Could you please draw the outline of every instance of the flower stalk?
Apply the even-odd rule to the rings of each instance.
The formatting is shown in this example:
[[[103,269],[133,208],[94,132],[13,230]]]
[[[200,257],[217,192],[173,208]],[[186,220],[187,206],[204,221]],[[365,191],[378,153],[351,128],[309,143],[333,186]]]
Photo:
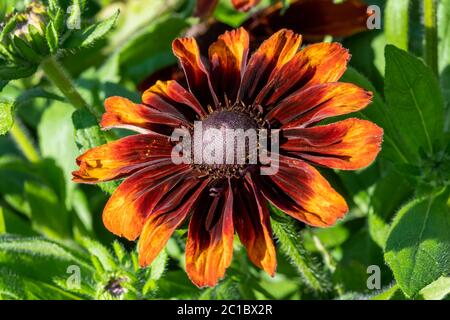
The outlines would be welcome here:
[[[438,41],[437,19],[436,0],[424,0],[423,5],[424,16],[425,36],[425,46],[424,51],[425,55],[425,59],[428,65],[433,71],[438,76],[438,49],[437,51]]]
[[[31,162],[37,162],[41,159],[34,145],[30,140],[29,135],[25,131],[22,125],[18,122],[17,118],[15,122],[10,130],[10,134],[13,139],[16,143],[18,147],[26,158],[28,160]]]
[[[77,109],[81,109],[85,108],[94,115],[98,118],[101,116],[98,111],[90,106],[81,95],[75,86],[72,80],[67,72],[54,56],[50,56],[42,62],[41,66],[44,72],[48,78],[61,92],[72,105]]]

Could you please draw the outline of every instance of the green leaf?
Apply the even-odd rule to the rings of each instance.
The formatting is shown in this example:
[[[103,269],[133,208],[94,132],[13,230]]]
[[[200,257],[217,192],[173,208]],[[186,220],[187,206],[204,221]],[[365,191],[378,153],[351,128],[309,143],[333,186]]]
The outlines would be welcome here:
[[[75,189],[73,193],[73,197],[71,202],[73,206],[74,211],[80,223],[79,227],[83,227],[80,231],[85,231],[87,232],[86,236],[92,234],[93,230],[93,215],[90,209],[89,200],[85,193],[79,189]]]
[[[413,192],[412,188],[404,177],[391,168],[377,183],[375,189],[371,197],[368,221],[369,231],[372,238],[380,247],[384,248],[390,229],[390,223],[395,214],[402,204],[409,200]]]
[[[157,258],[153,261],[151,265],[151,269],[150,278],[154,280],[159,280],[163,275],[165,271],[167,262],[168,260],[168,255],[165,249],[160,252],[160,253]]]
[[[385,28],[386,40],[388,44],[394,45],[404,50],[408,50],[409,28],[409,12],[410,0],[388,0],[385,6]]]
[[[449,295],[450,295],[450,277],[440,277],[440,278],[424,288],[420,291],[420,296],[426,300],[441,300],[445,298]]]
[[[13,61],[14,59],[14,57],[9,50],[4,44],[0,42],[0,54],[3,59],[7,61]]]
[[[65,15],[62,9],[60,8],[58,8],[54,18],[53,21],[52,21],[57,34],[61,34],[62,30],[63,31],[65,20]]]
[[[158,283],[158,298],[163,299],[170,299],[174,298],[181,299],[191,299],[197,297],[199,293],[199,289],[193,285],[186,275],[185,271],[181,270],[177,270],[175,271],[171,271],[166,273],[164,277]]]
[[[408,161],[395,140],[396,131],[390,118],[389,115],[388,107],[382,97],[369,80],[355,69],[350,66],[342,78],[342,81],[356,84],[367,90],[371,91],[374,95],[371,104],[363,110],[357,113],[358,118],[369,120],[375,123],[384,129],[384,135],[383,137],[384,141],[382,154],[392,161],[401,163]]]
[[[290,219],[277,209],[273,207],[271,207],[272,212],[275,212],[275,217],[271,219],[271,224],[274,232],[279,242],[281,250],[290,260],[293,266],[296,267],[306,285],[315,291],[320,292],[325,292],[330,290],[330,282],[325,273],[318,264],[303,247],[303,240],[299,230],[292,219]]]
[[[46,32],[46,38],[47,44],[50,49],[50,51],[52,54],[56,52],[58,50],[59,44],[59,40],[57,31],[52,21],[47,25]]]
[[[156,70],[176,63],[176,60],[171,51],[172,40],[178,36],[185,29],[190,26],[190,22],[180,17],[171,15],[156,19],[154,23],[147,27],[130,41],[127,42],[120,51],[120,65],[123,67],[124,73],[136,81],[140,81]]]
[[[12,102],[4,101],[0,101],[0,135],[3,135],[9,132],[9,131],[12,127],[14,123],[14,105]]]
[[[318,238],[325,249],[332,249],[338,247],[344,243],[350,236],[349,231],[343,224],[339,224],[329,228],[314,228],[308,229],[303,232],[304,241],[304,245],[305,249],[311,252],[317,252],[319,251],[315,243],[314,237]]]
[[[0,207],[0,235],[6,233],[6,230],[5,221],[3,213],[3,209],[4,208]]]
[[[26,78],[32,75],[36,72],[37,67],[36,65],[20,66],[10,65],[6,65],[4,66],[0,66],[0,80],[12,80],[17,79]]]
[[[75,266],[79,267],[82,280],[88,282],[93,280],[93,270],[86,255],[55,242],[41,238],[30,238],[6,235],[0,236],[0,264],[3,270],[0,273],[0,278],[4,284],[8,280],[9,276],[5,271],[7,270],[21,278],[26,278],[52,285],[57,278],[67,279],[70,275],[67,271],[70,266]]]
[[[230,1],[225,0],[225,1],[221,0],[218,4],[214,13],[214,17],[219,21],[228,25],[234,28],[238,27],[249,17],[249,13],[237,12]]]
[[[70,105],[56,100],[50,107],[46,109],[39,124],[38,128],[39,144],[42,156],[48,158],[53,159],[56,163],[63,171],[66,184],[66,204],[70,210],[70,204],[69,199],[71,199],[73,190],[76,184],[72,182],[72,172],[77,168],[75,160],[79,153],[78,149],[75,143],[74,134],[74,129],[71,117],[75,109]]]
[[[40,281],[27,277],[19,275],[12,270],[0,267],[0,272],[4,276],[0,276],[0,299],[17,300],[79,300],[80,298],[60,288],[55,285]]]
[[[88,47],[97,41],[105,36],[113,27],[119,15],[119,11],[118,11],[110,17],[103,21],[95,24],[85,29],[78,30],[73,33],[65,43],[64,47],[71,49],[77,49],[81,48]]]
[[[41,59],[41,56],[23,40],[17,36],[14,36],[13,40],[13,44],[16,50],[24,59],[33,63],[39,63]]]
[[[102,265],[103,270],[110,271],[114,270],[116,267],[116,263],[112,254],[109,250],[98,242],[94,240],[87,238],[82,238],[80,241],[81,243],[91,255],[96,257]]]
[[[212,288],[205,289],[199,297],[198,300],[238,300],[242,299],[238,289],[238,285],[235,280],[236,279],[231,278],[227,278],[219,283],[219,284]]]
[[[365,224],[365,219],[353,221],[353,231],[352,235],[341,247],[342,256],[336,265],[336,269],[333,278],[337,286],[341,287],[342,291],[349,292],[369,293],[373,292],[367,287],[367,281],[369,276],[368,269],[369,266],[379,266],[381,274],[380,273],[381,286],[389,285],[392,281],[392,276],[388,267],[384,264],[382,251],[371,238],[367,229],[359,224],[363,221]]]
[[[4,200],[15,210],[27,216],[30,216],[30,210],[29,205],[24,196],[24,185],[26,181],[36,179],[33,176],[29,166],[24,162],[15,158],[9,158],[3,157],[0,166],[0,192]]]
[[[70,235],[70,227],[69,216],[63,201],[62,203],[56,193],[51,189],[49,187],[32,182],[25,182],[25,195],[31,210],[31,219],[34,229],[38,230],[40,233],[52,238],[68,238]]]
[[[59,6],[59,1],[57,0],[48,0],[48,7],[50,12],[53,12],[59,9],[60,5]]]
[[[31,228],[31,224],[28,220],[24,219],[21,215],[16,212],[11,211],[3,207],[3,216],[5,228],[5,233],[20,235],[25,236],[36,236],[39,234]]]
[[[437,80],[430,69],[419,59],[389,44],[386,48],[386,69],[385,92],[388,105],[389,117],[395,129],[393,133],[396,143],[411,164],[420,164],[420,149],[430,154],[434,153],[433,145],[442,137],[444,125],[444,106],[441,91]]]
[[[396,285],[394,285],[384,290],[380,293],[376,294],[375,296],[371,297],[371,300],[390,300],[394,297],[398,290],[400,290],[398,286]]]
[[[9,81],[5,80],[0,80],[0,93],[7,84],[8,86]]]
[[[386,43],[385,33],[381,30],[372,30],[369,32],[363,32],[343,40],[343,46],[349,50],[352,55],[352,58],[350,62],[350,65],[366,76],[380,92],[383,90],[384,82],[385,63],[384,50]]]
[[[393,223],[386,243],[385,254],[385,260],[393,271],[397,283],[407,296],[414,297],[422,289],[443,275],[447,275],[450,271],[450,212],[447,202],[449,195],[449,190],[427,198],[416,199],[405,206],[400,210]]]
[[[438,6],[438,24],[439,48],[438,46],[439,54],[439,69],[441,77],[441,85],[444,94],[447,100],[447,105],[450,106],[450,0],[440,0]]]

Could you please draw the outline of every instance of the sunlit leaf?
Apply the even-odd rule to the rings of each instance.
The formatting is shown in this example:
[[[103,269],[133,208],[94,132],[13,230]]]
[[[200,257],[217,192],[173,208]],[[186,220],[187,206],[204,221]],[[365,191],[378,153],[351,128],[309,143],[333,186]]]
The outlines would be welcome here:
[[[444,125],[444,104],[438,81],[430,69],[419,59],[389,44],[386,48],[386,69],[385,92],[388,108],[388,115],[395,129],[393,133],[396,144],[411,164],[421,163],[419,153],[421,149],[429,155],[435,152],[433,146],[442,136]]]
[[[449,192],[445,191],[433,196],[414,200],[400,210],[393,223],[386,243],[385,254],[386,261],[393,271],[396,280],[401,289],[410,297],[414,297],[420,290],[434,281],[450,272],[450,229],[450,211],[447,203]]]

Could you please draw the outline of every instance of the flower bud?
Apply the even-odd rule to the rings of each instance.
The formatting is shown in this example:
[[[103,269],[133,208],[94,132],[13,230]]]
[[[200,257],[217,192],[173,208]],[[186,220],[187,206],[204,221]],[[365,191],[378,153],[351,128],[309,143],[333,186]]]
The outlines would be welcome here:
[[[8,60],[15,60],[20,59],[35,63],[40,61],[42,57],[48,53],[48,48],[45,39],[46,26],[49,20],[45,7],[40,1],[32,1],[23,12],[14,12],[7,16],[5,20],[0,27],[1,36],[0,40],[2,48],[0,53]]]
[[[37,31],[41,36],[45,36],[45,31],[48,18],[46,12],[45,7],[39,2],[33,0],[24,12],[17,15],[17,24],[13,34],[21,38],[26,41],[31,41],[33,40],[30,34],[30,27]]]

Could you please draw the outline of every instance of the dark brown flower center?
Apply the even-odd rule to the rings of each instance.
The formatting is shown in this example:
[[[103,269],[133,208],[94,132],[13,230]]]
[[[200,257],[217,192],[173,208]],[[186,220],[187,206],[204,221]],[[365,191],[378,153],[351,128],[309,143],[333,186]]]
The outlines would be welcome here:
[[[201,137],[194,133],[194,148],[198,153],[201,149],[202,157],[201,164],[195,164],[198,169],[216,178],[235,177],[240,177],[244,175],[246,171],[253,167],[257,164],[258,135],[260,126],[257,117],[250,113],[236,110],[222,110],[213,112],[201,122],[201,129],[197,125],[196,129],[202,132]]]

